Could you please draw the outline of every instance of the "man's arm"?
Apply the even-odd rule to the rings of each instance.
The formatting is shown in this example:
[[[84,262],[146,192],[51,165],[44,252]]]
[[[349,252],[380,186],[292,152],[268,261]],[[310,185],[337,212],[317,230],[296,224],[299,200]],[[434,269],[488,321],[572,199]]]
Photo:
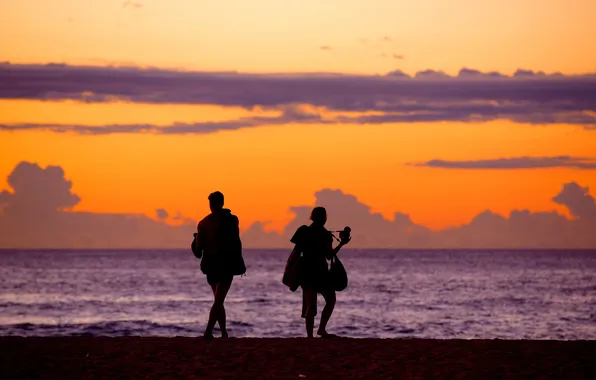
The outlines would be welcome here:
[[[236,248],[240,251],[242,251],[242,244],[240,236],[239,223],[239,219],[238,217],[234,215],[233,226],[233,234],[236,238],[236,242],[237,246]]]
[[[238,237],[240,236],[239,225],[239,218],[236,216],[234,216],[234,233],[238,235]]]
[[[197,251],[201,253],[204,248],[204,245],[203,230],[201,227],[201,223],[199,222],[197,226],[197,233],[195,237],[195,243]]]

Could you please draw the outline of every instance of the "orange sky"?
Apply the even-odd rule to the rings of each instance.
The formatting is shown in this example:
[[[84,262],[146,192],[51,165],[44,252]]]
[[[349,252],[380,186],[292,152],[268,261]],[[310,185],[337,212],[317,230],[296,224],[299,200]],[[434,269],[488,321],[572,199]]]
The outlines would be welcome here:
[[[455,0],[396,1],[392,0],[250,0],[168,0],[138,0],[143,8],[123,7],[123,0],[5,0],[0,5],[0,34],[3,46],[0,59],[21,62],[63,61],[96,64],[116,63],[189,68],[205,70],[278,71],[384,72],[398,67],[407,72],[430,68],[455,72],[465,65],[484,71],[495,70],[510,72],[522,68],[550,71],[579,72],[594,71],[596,52],[593,46],[596,35],[593,17],[596,12],[596,3],[591,0],[576,0],[571,3],[558,0],[501,0],[497,1]],[[382,53],[404,55],[405,60],[395,60],[381,57]],[[320,51],[319,46],[331,46],[332,51]]]
[[[156,207],[195,218],[206,212],[206,195],[217,188],[226,194],[229,206],[240,216],[243,227],[256,220],[272,221],[272,228],[281,228],[290,219],[289,206],[313,203],[313,193],[323,187],[340,188],[389,217],[395,210],[410,214],[415,222],[435,228],[464,223],[485,208],[504,214],[517,207],[533,210],[562,210],[549,200],[566,181],[596,188],[596,170],[568,169],[488,170],[449,170],[412,167],[404,164],[434,159],[465,160],[505,157],[569,155],[594,157],[596,134],[571,125],[532,126],[499,121],[481,124],[448,123],[322,126],[316,125],[270,126],[208,135],[182,136],[130,135],[84,136],[46,132],[0,132],[0,189],[7,189],[6,177],[20,160],[62,166],[82,201],[75,209],[87,211],[153,214]],[[234,70],[244,72],[289,72],[310,71],[384,73],[398,68],[409,73],[430,68],[455,73],[462,67],[511,73],[519,68],[569,74],[591,72],[596,70],[595,27],[596,1],[578,0],[572,4],[556,0],[447,1],[333,0],[244,1],[140,0],[141,8],[125,7],[120,0],[10,0],[0,3],[0,61],[45,63],[50,62],[155,66],[202,70]],[[158,124],[234,119],[255,114],[247,110],[210,106],[151,105],[122,103],[98,104],[5,100],[0,101],[0,123],[79,123],[91,125],[144,122]],[[403,55],[404,59],[387,58],[382,55]],[[226,151],[226,160],[212,160]]]

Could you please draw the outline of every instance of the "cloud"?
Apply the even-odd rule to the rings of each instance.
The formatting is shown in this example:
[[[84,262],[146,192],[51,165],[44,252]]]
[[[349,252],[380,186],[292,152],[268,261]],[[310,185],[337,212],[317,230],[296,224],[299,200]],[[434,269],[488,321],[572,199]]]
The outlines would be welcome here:
[[[265,226],[269,223],[257,221],[249,226],[242,234],[243,246],[262,248],[276,248],[288,246],[288,240],[281,235],[273,231],[266,231]]]
[[[234,120],[215,122],[177,123],[166,125],[142,124],[114,124],[94,126],[71,124],[0,124],[0,131],[7,131],[11,132],[31,130],[46,130],[58,133],[73,133],[83,135],[98,135],[144,133],[149,133],[169,135],[200,134],[207,134],[222,131],[231,131],[245,128],[272,125],[283,125],[292,123],[309,124],[322,124],[337,123],[332,119],[325,119],[320,115],[296,106],[284,106],[279,110],[283,111],[277,116],[267,116],[247,117]]]
[[[554,211],[550,212],[532,212],[528,210],[514,210],[506,217],[487,210],[477,215],[467,224],[438,231],[432,231],[425,227],[414,223],[407,214],[396,212],[390,220],[378,213],[371,212],[371,208],[352,195],[346,194],[339,190],[325,189],[315,193],[316,202],[312,205],[292,207],[290,210],[296,215],[280,235],[285,243],[300,225],[309,223],[308,217],[313,206],[323,206],[327,208],[329,219],[326,225],[331,229],[341,229],[346,225],[351,226],[353,239],[351,247],[379,248],[383,247],[400,248],[596,248],[596,202],[586,189],[573,182],[564,185],[563,191],[554,198],[555,202],[564,205],[576,219],[570,220]],[[245,239],[245,244],[249,246],[262,240],[257,233],[260,229],[256,227],[250,239]],[[267,238],[270,243],[273,239],[270,231]]]
[[[158,219],[163,220],[167,219],[169,215],[167,211],[165,209],[161,208],[156,210],[156,217],[157,215]]]
[[[596,158],[590,158],[567,156],[555,156],[551,157],[523,157],[501,158],[481,160],[452,161],[436,159],[421,163],[408,163],[408,165],[414,166],[449,169],[525,169],[548,168],[565,168],[586,169],[591,170],[596,169]]]
[[[330,46],[324,45],[320,47],[320,50],[326,51],[330,51],[333,49]]]
[[[21,248],[33,248],[38,247],[53,248],[169,248],[186,246],[192,239],[194,225],[186,224],[175,227],[151,219],[143,215],[76,212],[71,210],[81,199],[71,191],[72,183],[65,178],[63,169],[55,165],[42,168],[34,163],[20,162],[7,178],[12,191],[4,190],[0,193],[0,247]]]
[[[374,111],[389,114],[366,122],[464,121],[477,122],[499,119],[508,119],[516,122],[539,124],[564,123],[581,125],[589,129],[596,125],[596,75],[548,75],[526,72],[511,77],[494,73],[481,73],[468,69],[455,76],[432,70],[417,72],[414,77],[398,75],[394,72],[384,75],[347,75],[328,73],[286,74],[246,74],[231,72],[198,72],[122,67],[73,66],[62,64],[34,65],[0,64],[0,99],[76,100],[86,102],[103,102],[122,101],[158,104],[205,104],[223,106],[282,108],[292,105],[309,105],[339,112],[365,112]]]
[[[370,207],[360,202],[355,196],[345,193],[338,189],[324,189],[315,193],[315,206],[321,206],[326,207],[329,219],[327,225],[331,230],[341,230],[347,225],[351,226],[353,239],[361,246],[372,247],[411,246],[419,240],[424,239],[424,235],[428,230],[424,227],[415,225],[406,214],[395,213],[392,220],[388,220],[379,213],[372,213]],[[295,214],[294,218],[285,228],[283,234],[289,239],[299,226],[308,222],[312,206],[291,206],[290,211]]]
[[[143,4],[138,2],[132,1],[127,1],[123,2],[123,7],[126,8],[134,8],[138,9],[143,8]]]
[[[391,71],[384,75],[387,77],[393,77],[405,79],[405,78],[409,78],[409,75],[400,70],[393,70],[395,71]]]
[[[0,124],[0,131],[13,132],[36,130],[45,130],[57,133],[72,133],[82,135],[100,135],[146,133],[168,135],[206,134],[267,126],[281,126],[291,124],[315,124],[319,125],[340,124],[366,125],[439,122],[484,122],[501,119],[508,119],[521,123],[551,124],[556,123],[576,124],[591,130],[587,125],[596,121],[594,116],[580,113],[573,115],[549,115],[536,111],[531,114],[522,114],[525,110],[515,105],[478,104],[466,105],[451,104],[437,105],[406,104],[383,105],[385,113],[373,115],[350,116],[342,115],[327,117],[300,105],[291,105],[269,108],[268,109],[281,111],[277,116],[263,116],[245,117],[233,120],[210,122],[182,123],[178,122],[167,125],[158,125],[145,123],[137,124],[113,124],[99,125],[26,123],[22,124]],[[433,160],[422,166],[448,166],[449,161]],[[591,163],[575,162],[575,167],[589,168]],[[400,78],[401,72],[397,71],[390,74]],[[570,161],[566,166],[573,166]]]
[[[394,53],[390,55],[386,53],[381,53],[381,57],[386,58],[390,58],[398,60],[402,60],[406,58],[404,57],[406,56],[398,54]]]
[[[422,79],[450,79],[451,77],[447,74],[441,71],[439,71],[429,70],[431,69],[427,70],[420,71],[415,74],[415,78]]]
[[[70,124],[22,124],[4,125],[0,124],[0,131],[7,131],[12,132],[30,130],[46,130],[58,133],[73,133],[83,135],[99,135],[120,134],[143,133],[168,134],[205,134],[227,130],[235,130],[244,128],[268,125],[273,121],[283,124],[284,122],[282,118],[248,118],[224,122],[176,123],[164,126],[149,124],[114,124],[94,126]]]
[[[173,222],[174,221],[181,222],[182,224],[186,224],[191,225],[195,223],[195,221],[191,218],[184,216],[179,210],[176,215],[172,217]]]
[[[470,78],[474,79],[485,78],[506,78],[506,76],[497,72],[492,72],[484,73],[474,69],[462,68],[459,72],[458,74],[458,78]]]
[[[26,162],[21,162],[14,169],[7,178],[7,182],[13,190],[12,193],[5,190],[0,194],[0,205],[3,205],[3,210],[5,214],[14,215],[20,217],[34,217],[39,214],[44,214],[60,210],[67,210],[79,203],[80,198],[71,192],[72,183],[64,178],[64,172],[61,167],[55,166],[49,166],[44,170],[40,170],[37,165]]]
[[[382,114],[354,116],[339,115],[332,117],[324,117],[323,115],[299,106],[284,106],[277,108],[281,113],[277,116],[256,116],[216,122],[175,123],[167,125],[158,125],[145,123],[135,124],[84,125],[78,124],[38,124],[34,123],[14,124],[0,124],[0,131],[13,132],[36,130],[45,130],[57,133],[72,133],[82,135],[99,135],[145,133],[168,135],[206,134],[267,126],[281,126],[289,124],[316,124],[320,125],[339,124],[367,125],[442,122],[474,122],[478,123],[501,119],[508,119],[519,123],[542,124],[564,123],[580,125],[587,130],[595,130],[589,124],[596,122],[595,116],[580,113],[573,115],[548,115],[537,111],[531,114],[522,114],[523,110],[515,106],[502,106],[486,104],[478,104],[466,106],[456,105],[438,105],[433,109],[431,105],[403,104],[383,106],[388,111]],[[432,160],[425,166],[448,165],[448,161]],[[590,163],[576,163],[575,167],[589,168]],[[398,77],[400,72],[395,72],[391,75]]]
[[[514,74],[513,77],[529,78],[538,77],[543,77],[547,75],[545,73],[541,71],[535,72],[531,70],[518,69]]]
[[[348,225],[352,227],[352,248],[534,248],[596,248],[596,202],[589,190],[571,181],[553,198],[554,202],[566,207],[573,219],[569,219],[556,212],[533,212],[526,210],[513,210],[506,217],[487,210],[477,215],[468,224],[436,231],[415,223],[408,214],[396,212],[389,218],[375,212],[355,196],[336,189],[325,189],[315,192],[315,204],[290,207],[294,217],[281,233],[265,230],[267,222],[256,222],[242,232],[243,246],[250,248],[290,248],[289,238],[300,225],[309,223],[310,212],[315,205],[327,207],[329,219],[326,227],[332,230],[339,230]],[[72,192],[72,183],[66,179],[64,171],[58,166],[41,167],[34,163],[20,162],[8,177],[9,190],[0,191],[0,248],[188,248],[196,223],[178,214],[171,219],[182,221],[181,225],[173,226],[163,222],[169,215],[164,209],[157,209],[158,222],[144,215],[96,213],[72,211],[81,199]]]
[[[555,212],[532,212],[528,210],[514,210],[507,216],[502,216],[487,210],[473,218],[468,224],[440,231],[433,232],[432,241],[434,246],[440,243],[440,247],[467,248],[596,248],[596,240],[589,231],[595,225],[583,224],[570,220]]]
[[[584,221],[596,221],[596,202],[593,196],[589,194],[589,189],[581,187],[576,183],[572,182],[564,185],[562,191],[553,198],[553,201],[566,207],[567,207],[571,215],[575,218]]]

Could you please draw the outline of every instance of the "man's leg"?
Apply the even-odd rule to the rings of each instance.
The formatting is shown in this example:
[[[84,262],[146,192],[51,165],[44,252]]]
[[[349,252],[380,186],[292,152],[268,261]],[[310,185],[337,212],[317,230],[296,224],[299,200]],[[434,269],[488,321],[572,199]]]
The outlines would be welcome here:
[[[220,319],[220,314],[223,314],[222,317],[224,318],[223,322],[223,326],[219,325],[222,329],[222,334],[225,329],[225,311],[222,313],[223,305],[227,294],[231,286],[231,282],[219,282],[215,285],[214,298],[214,302],[210,311],[208,323],[204,335],[207,338],[213,338],[212,332],[216,322]]]
[[[328,290],[322,293],[325,300],[325,305],[322,311],[321,315],[321,319],[317,334],[321,336],[326,336],[330,335],[326,331],[326,327],[329,320],[333,312],[336,301],[336,294],[334,290]]]
[[[228,336],[226,325],[226,314],[225,307],[222,303],[222,305],[218,313],[217,320],[217,322],[219,326],[223,338],[227,338]],[[214,297],[215,300],[215,298],[217,286],[215,285],[211,285]]]
[[[307,337],[312,339],[314,328],[314,321],[317,311],[316,312],[317,304],[317,293],[315,287],[303,287],[303,306]]]

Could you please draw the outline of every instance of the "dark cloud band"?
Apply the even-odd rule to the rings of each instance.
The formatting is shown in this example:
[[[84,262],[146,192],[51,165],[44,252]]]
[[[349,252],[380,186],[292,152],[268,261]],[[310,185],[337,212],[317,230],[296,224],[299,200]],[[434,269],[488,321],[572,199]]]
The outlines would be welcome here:
[[[551,157],[524,157],[500,158],[484,160],[452,161],[436,159],[421,163],[410,163],[409,165],[435,168],[454,169],[525,169],[548,168],[559,168],[596,169],[596,159],[590,158],[567,156],[555,156]]]
[[[282,125],[291,123],[310,124],[325,124],[338,122],[332,119],[325,119],[318,114],[307,112],[296,107],[284,107],[279,116],[263,116],[239,118],[235,120],[216,122],[178,123],[167,125],[139,124],[113,124],[97,126],[70,124],[0,124],[0,131],[46,130],[58,133],[73,133],[83,135],[98,135],[144,133],[175,135],[192,134],[207,134],[222,131],[231,131],[246,128],[270,125]]]
[[[462,69],[456,77],[430,70],[422,71],[411,77],[398,71],[383,75],[299,74],[251,74],[212,72],[191,72],[153,69],[73,66],[60,64],[36,65],[0,64],[0,99],[69,100],[88,102],[103,102],[122,101],[158,104],[194,104],[244,107],[250,109],[256,107],[283,109],[293,105],[310,105],[340,112],[379,112],[379,115],[358,117],[342,116],[330,122],[365,124],[427,122],[446,121],[475,122],[504,119],[522,123],[543,124],[563,123],[580,125],[592,130],[596,124],[596,75],[549,75],[520,70],[513,76]],[[256,119],[225,122],[220,129],[213,123],[214,130],[233,129],[263,125],[269,121]],[[108,130],[148,132],[162,131],[157,126],[105,126]],[[86,126],[55,126],[57,131],[70,129],[83,131]],[[13,126],[13,130],[35,127],[31,125]],[[311,122],[312,119],[296,121],[290,118],[287,122]],[[210,127],[201,126],[200,132]]]

